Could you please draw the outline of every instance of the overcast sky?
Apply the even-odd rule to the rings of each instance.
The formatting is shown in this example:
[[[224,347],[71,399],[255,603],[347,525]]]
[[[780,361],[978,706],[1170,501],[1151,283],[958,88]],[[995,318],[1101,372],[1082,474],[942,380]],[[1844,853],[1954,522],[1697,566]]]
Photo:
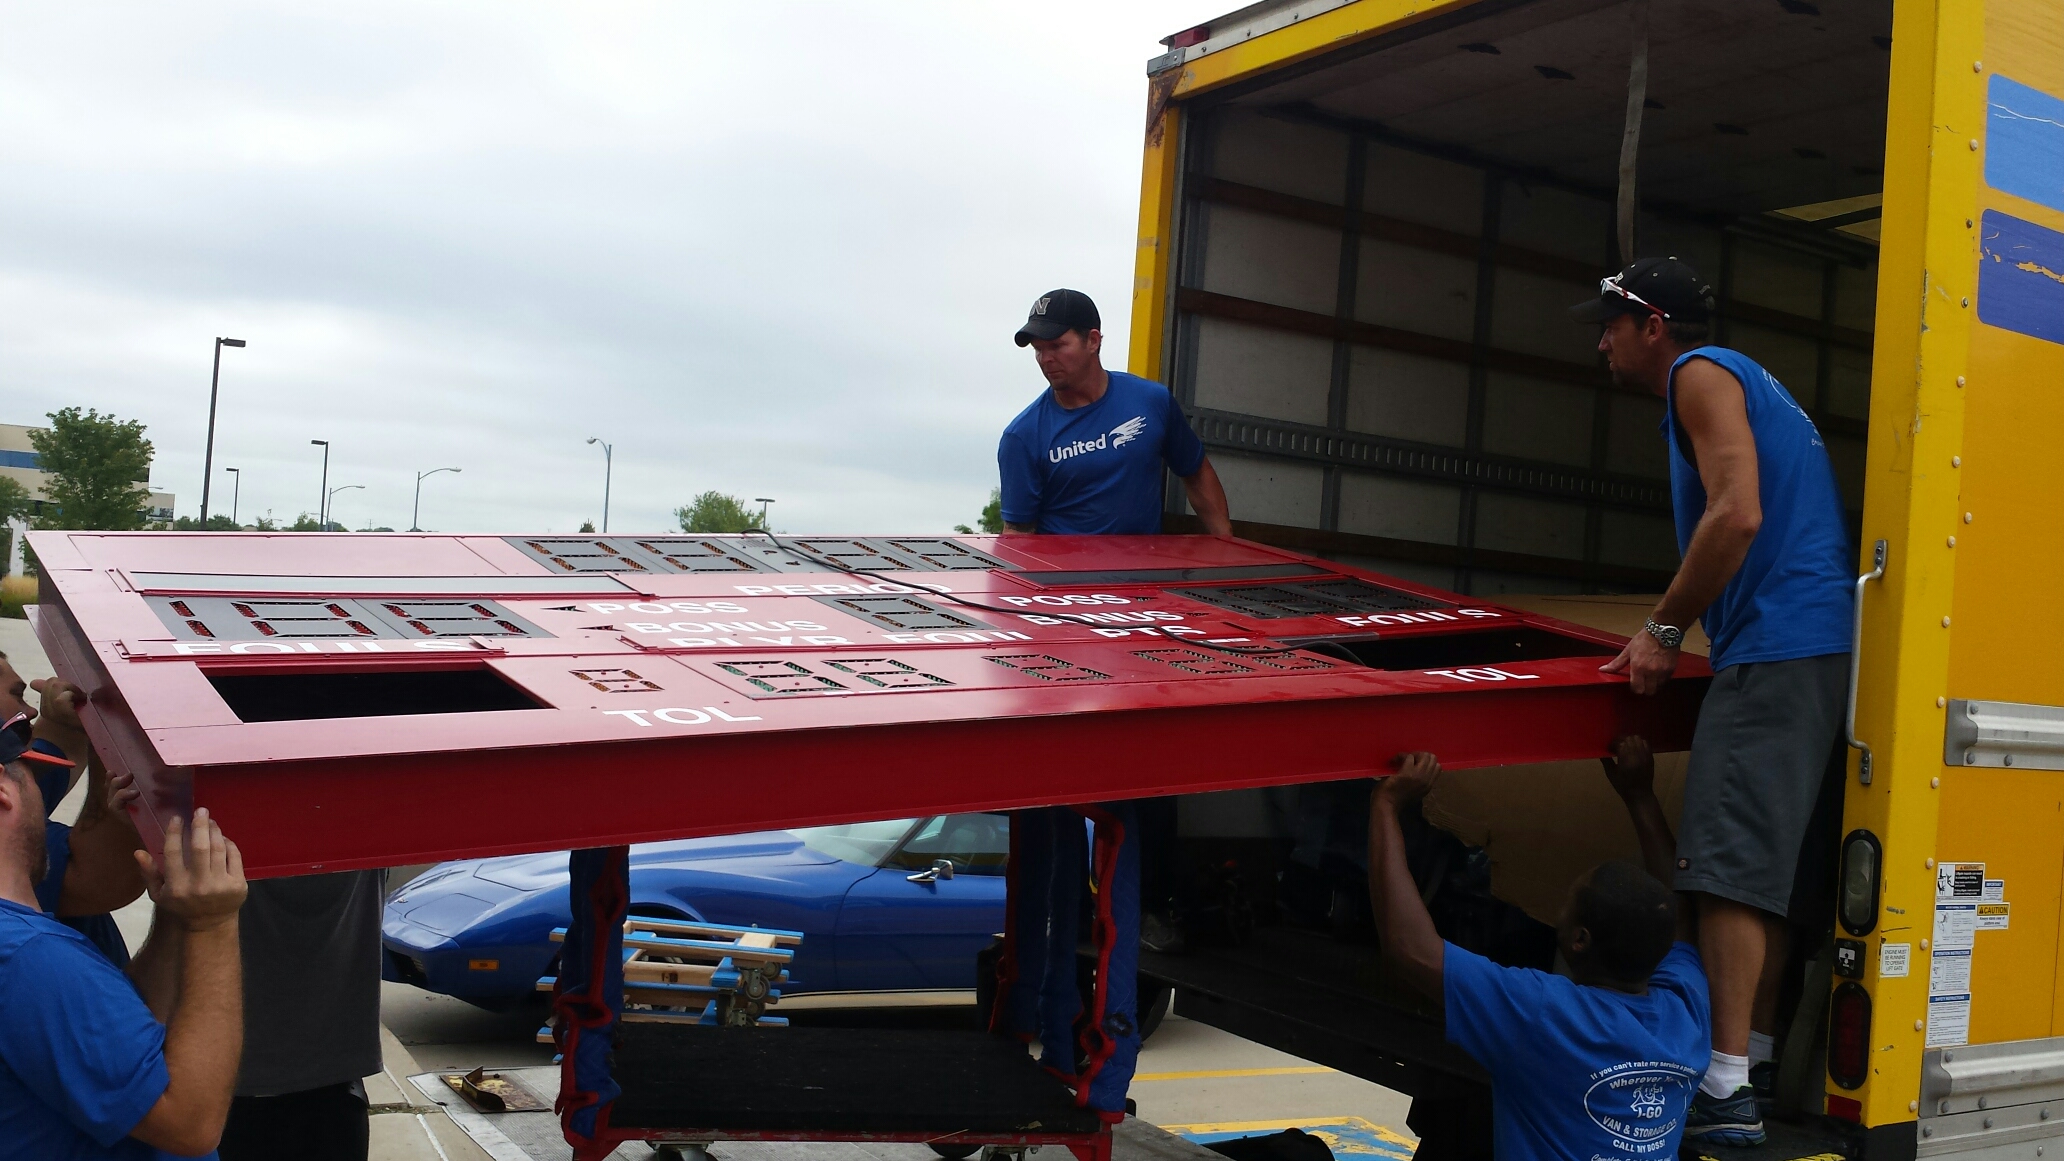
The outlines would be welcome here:
[[[1123,366],[1148,59],[1161,37],[1237,6],[1236,0],[1078,3],[422,3],[37,3],[0,5],[0,422],[41,423],[46,412],[74,404],[146,422],[157,453],[151,482],[197,513],[212,339],[223,334],[251,344],[224,354],[213,510],[229,509],[227,465],[244,469],[240,517],[315,510],[322,438],[332,441],[330,476],[339,521],[407,528],[416,471],[456,465],[423,487],[425,529],[565,532],[602,515],[603,439],[615,444],[613,531],[671,528],[673,508],[704,489],[775,498],[773,525],[792,532],[937,531],[974,519],[995,479],[996,433],[1044,384],[1010,337],[1036,294],[1062,284],[1089,291],[1105,310],[1111,366]]]

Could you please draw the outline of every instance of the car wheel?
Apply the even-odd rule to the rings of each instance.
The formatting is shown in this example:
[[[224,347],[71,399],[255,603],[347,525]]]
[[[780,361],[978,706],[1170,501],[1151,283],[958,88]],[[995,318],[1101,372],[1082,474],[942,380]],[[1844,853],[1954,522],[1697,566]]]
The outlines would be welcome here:
[[[1138,987],[1138,1005],[1141,1043],[1151,1037],[1172,1009],[1173,989],[1169,984],[1141,977]]]
[[[973,1156],[983,1147],[978,1144],[951,1144],[931,1143],[930,1147],[938,1156],[958,1161]]]

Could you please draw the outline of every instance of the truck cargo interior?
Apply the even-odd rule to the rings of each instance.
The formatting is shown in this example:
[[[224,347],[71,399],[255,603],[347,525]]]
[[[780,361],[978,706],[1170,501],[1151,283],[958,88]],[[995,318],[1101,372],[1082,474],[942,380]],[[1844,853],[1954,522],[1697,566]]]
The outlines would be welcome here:
[[[1677,565],[1659,399],[1611,384],[1589,329],[1565,315],[1620,264],[1616,208],[1636,9],[1622,0],[1540,0],[1471,4],[1182,101],[1162,374],[1188,406],[1228,491],[1239,533],[1631,634]],[[1744,350],[1784,382],[1824,435],[1853,532],[1861,516],[1893,6],[1844,0],[1656,0],[1648,6],[1648,77],[1639,133],[1635,256],[1676,255],[1699,269],[1718,293],[1713,341]],[[1440,1096],[1443,1076],[1474,1076],[1474,1064],[1441,1039],[1436,1016],[1386,983],[1370,930],[1363,864],[1366,783],[1188,797],[1180,804],[1191,953],[1148,957],[1150,970],[1177,985],[1176,1011],[1409,1091]],[[1594,763],[1467,772],[1431,798],[1413,862],[1445,936],[1511,962],[1550,967],[1555,913],[1572,878],[1601,859],[1632,854],[1633,834]],[[1815,1042],[1828,989],[1824,948],[1807,946],[1787,974],[1785,1008],[1809,1034],[1789,1038],[1781,1103],[1817,1113],[1824,1070]],[[1208,28],[1264,17],[1284,5],[1257,5]],[[1682,756],[1662,765],[1673,812]]]

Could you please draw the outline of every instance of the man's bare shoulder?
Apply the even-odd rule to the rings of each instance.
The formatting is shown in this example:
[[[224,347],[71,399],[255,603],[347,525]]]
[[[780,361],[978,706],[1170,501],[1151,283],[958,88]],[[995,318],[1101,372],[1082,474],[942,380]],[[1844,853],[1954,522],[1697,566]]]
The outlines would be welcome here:
[[[1719,391],[1742,391],[1742,383],[1729,369],[1707,356],[1695,353],[1677,368],[1674,384],[1675,390],[1681,395],[1687,390],[1703,394]]]

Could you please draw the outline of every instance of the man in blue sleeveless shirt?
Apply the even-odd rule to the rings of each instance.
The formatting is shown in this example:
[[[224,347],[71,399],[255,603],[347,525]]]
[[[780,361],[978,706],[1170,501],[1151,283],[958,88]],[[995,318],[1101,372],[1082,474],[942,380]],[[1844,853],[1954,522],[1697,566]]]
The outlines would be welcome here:
[[[1675,672],[1685,624],[1699,616],[1710,640],[1714,681],[1701,710],[1688,767],[1675,886],[1698,899],[1700,943],[1712,1000],[1712,1060],[1691,1111],[1687,1137],[1713,1144],[1754,1145],[1765,1138],[1749,1068],[1772,1060],[1777,987],[1789,948],[1786,923],[1794,872],[1845,707],[1854,562],[1833,470],[1817,428],[1777,378],[1738,351],[1706,344],[1712,293],[1689,266],[1673,258],[1649,258],[1602,281],[1598,298],[1571,308],[1573,318],[1603,326],[1599,345],[1616,385],[1650,391],[1664,399],[1672,498],[1682,563],[1648,622],[1604,671],[1626,674],[1635,693],[1652,694]]]

